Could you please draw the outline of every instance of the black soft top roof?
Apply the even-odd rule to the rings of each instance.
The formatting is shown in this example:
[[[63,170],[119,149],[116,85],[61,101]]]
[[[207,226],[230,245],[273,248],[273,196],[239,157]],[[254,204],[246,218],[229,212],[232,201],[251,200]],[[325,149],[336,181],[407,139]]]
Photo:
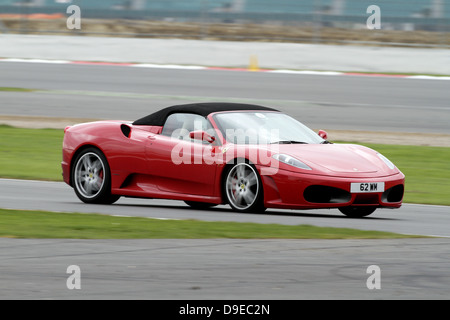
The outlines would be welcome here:
[[[205,117],[210,114],[216,112],[227,111],[250,110],[279,111],[274,109],[262,106],[249,104],[231,103],[223,103],[216,102],[212,103],[198,103],[179,105],[168,107],[142,118],[134,121],[133,125],[140,125],[163,126],[168,116],[174,113],[191,113],[200,115]]]

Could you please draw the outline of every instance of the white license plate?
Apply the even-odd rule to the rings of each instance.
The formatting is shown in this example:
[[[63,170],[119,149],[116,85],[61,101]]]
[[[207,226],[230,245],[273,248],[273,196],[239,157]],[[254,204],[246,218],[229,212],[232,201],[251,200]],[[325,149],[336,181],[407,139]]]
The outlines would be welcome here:
[[[362,183],[351,183],[350,193],[369,193],[384,192],[385,187],[385,183],[383,182],[375,182],[377,183],[371,182],[366,182]]]

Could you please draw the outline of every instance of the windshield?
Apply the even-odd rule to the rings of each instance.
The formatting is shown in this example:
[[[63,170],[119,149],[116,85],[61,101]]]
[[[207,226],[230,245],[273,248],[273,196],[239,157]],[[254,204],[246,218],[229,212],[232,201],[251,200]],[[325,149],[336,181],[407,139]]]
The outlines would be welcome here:
[[[279,112],[228,112],[215,114],[213,118],[227,141],[236,144],[263,144],[286,143],[296,143],[319,144],[325,141],[316,133],[298,121],[287,115]]]

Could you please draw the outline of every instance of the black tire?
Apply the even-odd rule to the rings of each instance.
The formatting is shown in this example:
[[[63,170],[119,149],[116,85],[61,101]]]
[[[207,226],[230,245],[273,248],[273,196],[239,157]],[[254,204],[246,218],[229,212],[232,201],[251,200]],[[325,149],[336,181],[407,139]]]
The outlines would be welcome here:
[[[246,162],[239,162],[228,167],[225,172],[223,183],[224,196],[227,202],[234,211],[241,212],[262,212],[266,209],[263,203],[263,189],[261,179],[256,168],[253,165]]]
[[[96,148],[90,147],[79,153],[73,163],[72,174],[72,182],[75,193],[82,202],[93,204],[111,204],[117,201],[121,196],[111,194],[111,177],[110,168],[106,158],[102,152]]]
[[[365,207],[354,207],[351,206],[347,207],[343,207],[338,209],[345,215],[349,217],[355,218],[359,218],[367,216],[373,213],[376,209],[376,207],[369,207],[371,206]]]
[[[190,201],[184,201],[186,204],[195,209],[200,209],[198,210],[206,209],[217,206],[217,204],[211,203],[202,202]]]

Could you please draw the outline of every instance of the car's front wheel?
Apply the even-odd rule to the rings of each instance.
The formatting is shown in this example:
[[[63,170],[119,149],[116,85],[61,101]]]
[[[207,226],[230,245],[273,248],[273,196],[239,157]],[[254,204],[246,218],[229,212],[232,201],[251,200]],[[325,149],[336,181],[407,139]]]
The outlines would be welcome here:
[[[80,153],[76,158],[74,162],[74,166],[72,172],[72,179],[75,192],[79,199],[86,203],[105,204],[111,204],[117,201],[121,197],[116,195],[111,195],[111,178],[110,169],[106,158],[101,151],[95,148],[87,148]]]
[[[369,207],[371,206],[365,207],[353,207],[349,206],[351,207],[343,207],[338,209],[345,215],[349,217],[356,218],[364,217],[369,215],[373,213],[376,209],[376,207]]]
[[[233,210],[240,212],[261,212],[265,210],[263,203],[263,190],[261,180],[255,167],[249,163],[243,162],[230,166],[226,174],[224,182],[224,188],[226,199]]]

